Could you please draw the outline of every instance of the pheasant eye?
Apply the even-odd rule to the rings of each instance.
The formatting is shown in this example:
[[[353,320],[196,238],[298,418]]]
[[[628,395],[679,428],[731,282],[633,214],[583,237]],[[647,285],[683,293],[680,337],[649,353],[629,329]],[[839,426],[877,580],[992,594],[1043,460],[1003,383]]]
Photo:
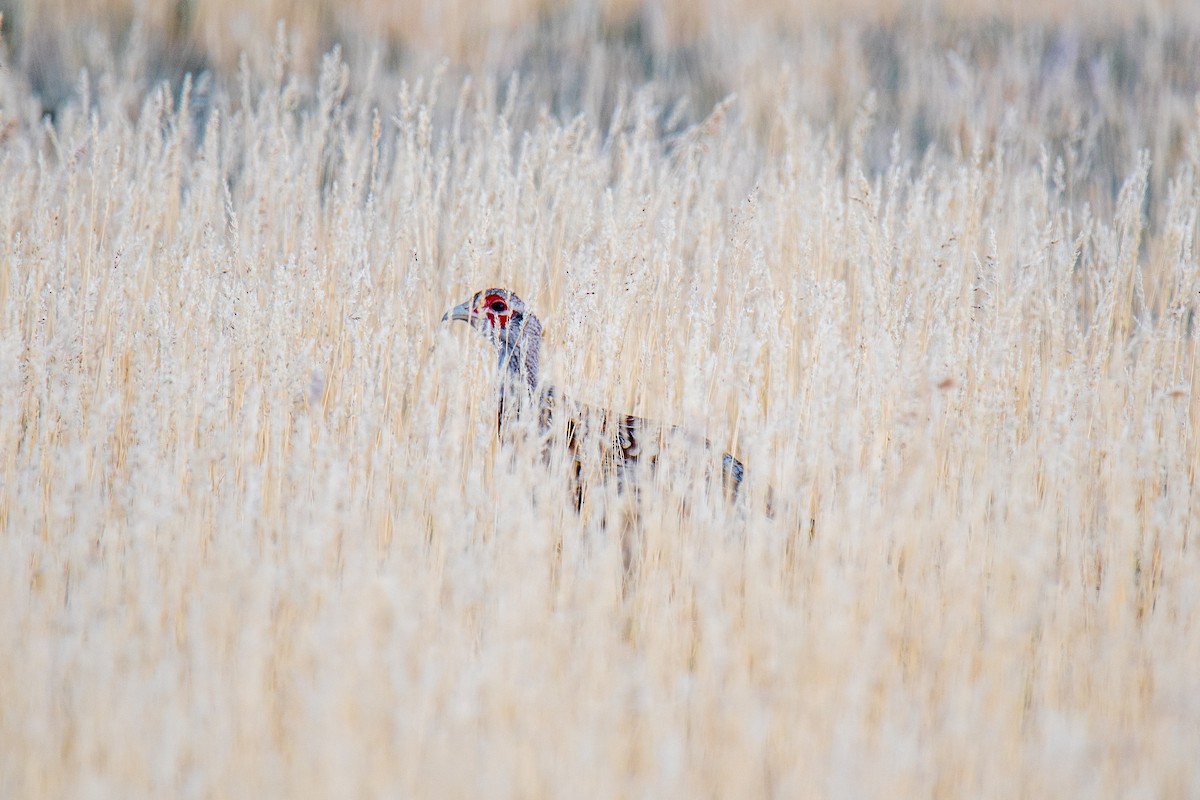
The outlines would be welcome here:
[[[504,301],[497,299],[490,304],[491,309],[496,312],[502,312],[506,310],[506,305]]]

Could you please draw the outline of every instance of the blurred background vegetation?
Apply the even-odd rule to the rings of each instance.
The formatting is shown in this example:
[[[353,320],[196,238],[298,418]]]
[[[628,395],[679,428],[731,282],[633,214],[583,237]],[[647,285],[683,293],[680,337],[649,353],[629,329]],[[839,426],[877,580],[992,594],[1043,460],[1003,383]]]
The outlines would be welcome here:
[[[206,91],[266,73],[315,81],[322,55],[338,47],[354,94],[390,108],[402,83],[433,79],[453,88],[468,77],[493,87],[499,103],[514,86],[520,95],[513,121],[519,128],[548,113],[562,120],[583,114],[604,130],[631,92],[643,92],[660,106],[660,131],[666,138],[705,118],[720,101],[735,95],[734,113],[771,151],[781,105],[799,109],[808,123],[842,138],[860,135],[865,164],[879,174],[896,160],[989,153],[999,135],[1034,159],[1062,160],[1061,179],[1068,195],[1106,211],[1143,150],[1153,153],[1148,209],[1153,224],[1166,178],[1186,155],[1200,91],[1200,4],[1185,1],[1075,3],[1062,0],[936,2],[739,0],[735,2],[600,0],[572,3],[538,0],[392,2],[388,0],[266,0],[251,4],[221,0],[0,0],[6,67],[21,73],[36,103],[22,109],[14,97],[0,105],[4,117],[53,118],[99,75],[121,76],[132,116],[139,108],[137,96],[166,81],[178,91],[188,73],[197,78],[191,104],[202,130]],[[442,113],[453,114],[454,90],[442,94]]]

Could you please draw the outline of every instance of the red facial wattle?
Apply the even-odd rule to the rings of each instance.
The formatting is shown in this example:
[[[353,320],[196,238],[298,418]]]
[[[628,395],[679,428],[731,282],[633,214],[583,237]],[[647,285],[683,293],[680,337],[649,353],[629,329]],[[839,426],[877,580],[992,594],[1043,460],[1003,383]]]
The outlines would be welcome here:
[[[494,328],[505,329],[511,316],[511,311],[506,300],[500,295],[492,294],[483,299],[482,309],[490,326]]]

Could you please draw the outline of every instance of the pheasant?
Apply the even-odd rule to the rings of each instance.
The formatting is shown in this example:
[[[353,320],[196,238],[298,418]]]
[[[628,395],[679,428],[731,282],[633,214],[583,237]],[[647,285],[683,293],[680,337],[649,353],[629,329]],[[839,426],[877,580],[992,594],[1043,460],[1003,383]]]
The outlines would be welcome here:
[[[442,318],[443,322],[455,320],[466,322],[496,346],[501,377],[497,420],[501,430],[524,413],[535,412],[538,432],[547,437],[559,430],[574,462],[577,510],[582,503],[582,476],[586,464],[595,464],[602,473],[615,474],[623,484],[628,478],[631,468],[644,463],[654,469],[668,439],[688,438],[687,433],[677,426],[664,426],[629,414],[614,414],[563,398],[554,387],[539,385],[539,359],[542,340],[542,325],[520,297],[507,289],[491,288],[476,293],[472,298],[450,309]],[[722,485],[730,498],[736,497],[744,476],[744,465],[729,452],[721,456]],[[696,442],[707,450],[712,451],[712,443],[697,437]]]

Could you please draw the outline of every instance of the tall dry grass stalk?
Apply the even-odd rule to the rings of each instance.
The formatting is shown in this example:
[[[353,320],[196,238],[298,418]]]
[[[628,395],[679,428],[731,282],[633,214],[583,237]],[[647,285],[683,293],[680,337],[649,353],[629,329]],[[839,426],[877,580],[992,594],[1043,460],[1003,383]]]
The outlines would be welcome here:
[[[735,54],[705,42],[630,76],[636,53],[602,35],[574,61],[569,27],[544,34],[562,50],[529,50],[520,79],[454,62],[437,72],[331,53],[314,68],[285,32],[273,49],[259,37],[240,68],[160,86],[145,48],[72,54],[94,65],[51,103],[19,42],[0,73],[0,789],[2,797],[413,796],[1195,796],[1200,790],[1200,553],[1197,212],[1200,207],[1200,36],[1181,13],[1159,10],[1132,28],[1084,29],[912,16],[873,27],[837,18],[795,33],[731,26]],[[550,375],[578,398],[696,427],[747,461],[750,499],[734,506],[661,475],[633,501],[601,486],[597,503],[626,507],[639,542],[632,575],[605,514],[568,511],[559,474],[495,438],[492,356],[474,334],[438,324],[444,310],[476,289],[499,284],[521,291],[547,324]],[[777,493],[774,519],[760,513],[767,484]],[[688,71],[711,57],[729,72]]]

